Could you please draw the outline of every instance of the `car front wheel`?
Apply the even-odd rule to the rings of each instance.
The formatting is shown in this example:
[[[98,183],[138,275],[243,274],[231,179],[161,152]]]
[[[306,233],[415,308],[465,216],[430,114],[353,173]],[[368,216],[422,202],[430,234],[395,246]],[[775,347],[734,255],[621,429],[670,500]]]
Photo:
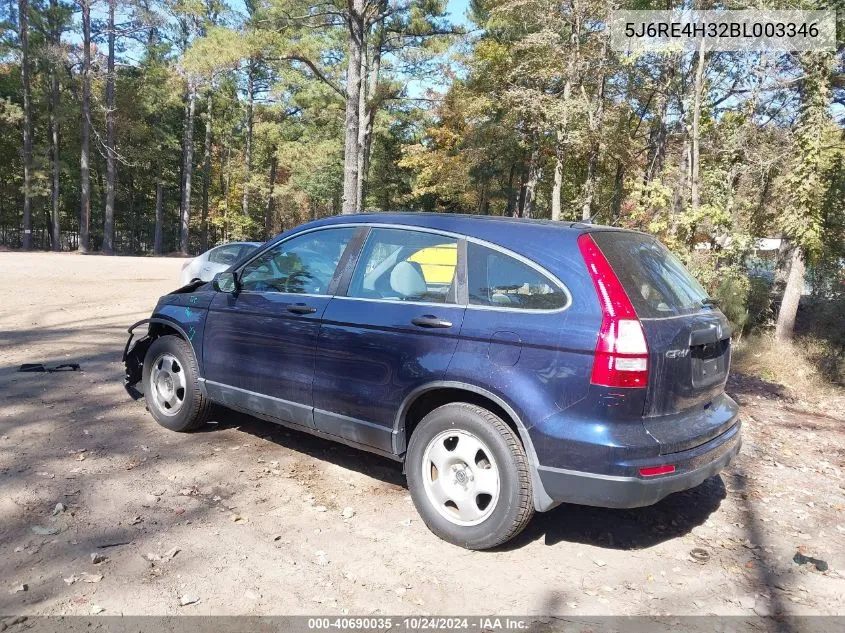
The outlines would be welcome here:
[[[199,387],[197,365],[191,346],[183,339],[174,335],[159,337],[150,346],[145,356],[142,378],[145,398],[148,410],[159,424],[171,430],[181,432],[193,430],[205,424],[209,418],[211,404],[203,395]]]
[[[413,431],[407,453],[406,470],[409,487],[414,504],[429,529],[448,542],[470,549],[488,549],[506,542],[521,532],[530,520],[534,511],[531,484],[527,457],[518,437],[499,417],[484,408],[467,403],[453,403],[439,407],[424,417]]]

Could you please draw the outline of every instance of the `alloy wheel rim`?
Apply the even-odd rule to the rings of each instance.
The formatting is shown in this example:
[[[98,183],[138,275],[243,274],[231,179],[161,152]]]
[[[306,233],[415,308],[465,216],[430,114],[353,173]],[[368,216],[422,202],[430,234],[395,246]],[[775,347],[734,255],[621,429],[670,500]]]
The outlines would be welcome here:
[[[157,357],[152,365],[150,380],[150,385],[152,393],[152,400],[159,412],[167,416],[173,416],[178,414],[184,403],[186,391],[186,382],[184,370],[179,360],[173,354],[165,353]]]
[[[463,430],[449,430],[440,433],[430,441],[424,452],[422,463],[422,477],[427,497],[439,514],[452,523],[462,526],[478,525],[489,517],[495,509],[500,496],[500,477],[497,464],[488,446],[474,434]]]

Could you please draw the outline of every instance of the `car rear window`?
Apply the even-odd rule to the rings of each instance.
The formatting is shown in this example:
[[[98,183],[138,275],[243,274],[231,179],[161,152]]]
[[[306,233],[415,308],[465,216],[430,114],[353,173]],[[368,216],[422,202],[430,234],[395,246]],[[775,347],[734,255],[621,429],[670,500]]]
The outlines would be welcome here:
[[[676,257],[665,247],[652,237],[635,233],[608,231],[598,231],[590,234],[605,256],[625,289],[640,318],[655,318],[688,314],[698,311],[707,297],[707,293]]]
[[[468,245],[468,280],[470,305],[515,309],[553,310],[563,308],[568,301],[567,294],[559,285],[534,268],[506,254],[470,241]]]

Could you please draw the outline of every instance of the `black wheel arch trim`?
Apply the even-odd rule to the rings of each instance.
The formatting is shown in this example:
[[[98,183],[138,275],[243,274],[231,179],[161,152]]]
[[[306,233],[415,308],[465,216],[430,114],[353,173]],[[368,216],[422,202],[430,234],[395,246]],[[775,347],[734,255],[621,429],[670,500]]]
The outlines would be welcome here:
[[[405,434],[405,419],[410,408],[423,394],[439,389],[454,389],[463,390],[487,398],[503,409],[515,423],[527,455],[532,483],[532,492],[535,509],[541,512],[552,508],[557,504],[546,492],[538,471],[538,458],[527,428],[520,417],[509,403],[500,396],[474,384],[457,381],[442,380],[427,383],[413,390],[403,401],[398,411],[394,423],[393,434],[393,450],[399,456],[406,452],[408,439]]]
[[[131,325],[127,330],[130,335],[125,347],[122,359],[126,364],[130,355],[135,348],[132,344],[134,335],[134,329],[145,324],[158,324],[165,325],[173,329],[189,344],[197,362],[197,367],[198,379],[202,379],[199,357],[193,343],[184,328],[176,321],[164,316],[156,316],[140,320]],[[205,396],[205,387],[204,382],[200,380],[200,388]],[[136,344],[142,340],[143,339],[137,339]],[[144,359],[140,359],[141,364]]]
[[[139,326],[145,324],[162,324],[173,328],[189,343],[196,354],[193,344],[184,328],[177,322],[167,317],[160,316],[158,317],[152,317],[140,320],[130,326],[127,330],[129,334],[134,335],[133,330]]]

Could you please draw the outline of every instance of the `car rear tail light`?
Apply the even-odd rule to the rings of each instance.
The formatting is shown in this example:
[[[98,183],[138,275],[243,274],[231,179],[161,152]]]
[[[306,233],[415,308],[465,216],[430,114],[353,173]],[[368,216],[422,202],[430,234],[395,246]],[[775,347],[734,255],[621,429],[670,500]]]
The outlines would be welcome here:
[[[603,318],[596,348],[591,383],[602,386],[628,388],[646,388],[648,381],[648,349],[642,326],[624,288],[607,260],[591,236],[585,233],[578,238],[578,245],[596,290],[602,310]]]
[[[641,476],[647,477],[674,473],[676,469],[674,465],[669,464],[663,465],[638,469]]]

